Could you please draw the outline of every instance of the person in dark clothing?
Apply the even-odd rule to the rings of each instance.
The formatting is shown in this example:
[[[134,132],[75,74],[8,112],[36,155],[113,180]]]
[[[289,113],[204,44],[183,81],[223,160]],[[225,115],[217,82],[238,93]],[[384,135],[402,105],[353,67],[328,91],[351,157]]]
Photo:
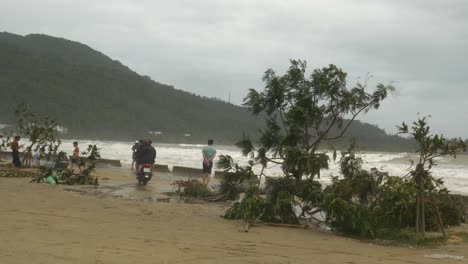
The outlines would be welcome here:
[[[151,165],[151,175],[153,170],[153,166],[155,162],[156,156],[156,152],[155,148],[150,144],[152,144],[152,140],[147,138],[137,151],[136,153],[137,171],[139,170],[141,165],[145,163],[150,163]]]
[[[14,166],[18,168],[21,167],[21,163],[19,155],[19,149],[23,147],[22,145],[20,146],[19,144],[20,136],[16,136],[15,135],[14,140],[11,144],[12,155],[13,161],[11,162],[15,165]]]
[[[138,163],[136,161],[136,155],[139,149],[143,144],[144,141],[141,139],[136,141],[132,148],[132,162],[131,169],[136,171],[138,167]]]

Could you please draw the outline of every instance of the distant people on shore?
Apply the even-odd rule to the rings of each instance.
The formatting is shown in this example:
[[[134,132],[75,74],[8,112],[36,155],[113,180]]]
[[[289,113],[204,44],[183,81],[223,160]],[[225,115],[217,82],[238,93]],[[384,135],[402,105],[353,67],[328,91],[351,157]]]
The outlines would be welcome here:
[[[156,158],[156,154],[157,154],[155,149],[152,145],[152,140],[148,138],[148,139],[144,140],[142,144],[138,149],[135,154],[136,164],[136,168],[135,172],[136,174],[140,170],[142,165],[146,163],[150,163],[151,165],[151,174],[153,173],[153,169],[155,162]]]
[[[142,146],[144,142],[141,138],[140,140],[135,141],[134,145],[132,147],[132,163],[131,167],[132,171],[137,171],[138,165],[137,160],[136,162],[137,153],[141,146]]]
[[[33,155],[31,146],[28,146],[26,149],[23,159],[22,166],[30,167],[33,161]]]
[[[213,146],[214,141],[211,139],[208,140],[208,145],[204,147],[203,147],[202,151],[203,159],[203,166],[202,164],[203,170],[203,184],[207,186],[209,183],[213,165],[213,161],[216,156],[216,150]]]
[[[82,169],[80,165],[80,155],[79,157],[80,151],[79,146],[77,141],[76,140],[73,144],[74,148],[72,157],[70,165],[70,169],[73,169],[75,165],[78,167],[80,174],[82,171]]]
[[[33,166],[36,167],[40,167],[41,165],[41,160],[44,156],[45,152],[45,148],[44,147],[40,147],[33,155]]]
[[[16,168],[22,167],[21,166],[21,162],[19,154],[19,149],[23,148],[23,145],[19,145],[20,136],[15,136],[13,141],[12,141],[10,145],[12,152],[12,162]]]

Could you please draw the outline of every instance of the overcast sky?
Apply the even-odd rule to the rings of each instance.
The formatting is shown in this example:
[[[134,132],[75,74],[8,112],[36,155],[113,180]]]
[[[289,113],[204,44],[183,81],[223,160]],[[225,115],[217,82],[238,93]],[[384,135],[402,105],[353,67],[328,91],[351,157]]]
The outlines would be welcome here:
[[[307,60],[310,70],[333,63],[348,73],[349,83],[353,84],[369,72],[373,75],[372,82],[394,83],[398,90],[395,96],[387,100],[380,109],[361,118],[392,133],[396,132],[395,125],[416,119],[418,113],[432,116],[430,122],[434,131],[449,136],[468,137],[468,0],[425,0],[415,1],[395,0],[381,1],[371,0],[313,1],[195,0],[177,1],[127,0],[29,0],[0,0],[0,30],[20,34],[41,33],[82,42],[125,64],[142,75],[149,75],[156,81],[198,94],[227,100],[230,92],[232,102],[240,105],[249,88],[263,89],[261,78],[265,69],[272,68],[283,74],[292,58]]]

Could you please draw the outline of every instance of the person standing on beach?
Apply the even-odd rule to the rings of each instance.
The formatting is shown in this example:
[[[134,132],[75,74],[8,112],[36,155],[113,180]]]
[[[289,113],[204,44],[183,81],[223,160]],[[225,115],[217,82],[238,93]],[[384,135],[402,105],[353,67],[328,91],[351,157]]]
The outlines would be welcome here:
[[[72,170],[75,164],[76,164],[81,174],[82,170],[80,164],[79,165],[80,160],[80,156],[79,155],[80,151],[77,140],[73,144],[74,148],[72,157],[70,167]]]
[[[19,149],[23,147],[22,145],[19,145],[20,136],[15,136],[13,141],[10,146],[11,146],[12,154],[13,161],[12,162],[16,168],[17,168],[21,167],[21,163],[19,155]]]
[[[41,160],[43,157],[45,153],[45,148],[43,147],[41,147],[34,153],[33,158],[33,166],[36,167],[40,167],[41,165]]]
[[[211,139],[208,140],[208,145],[204,147],[203,147],[202,151],[203,159],[203,184],[207,186],[209,183],[213,165],[213,161],[216,156],[216,150],[213,146],[214,141]]]

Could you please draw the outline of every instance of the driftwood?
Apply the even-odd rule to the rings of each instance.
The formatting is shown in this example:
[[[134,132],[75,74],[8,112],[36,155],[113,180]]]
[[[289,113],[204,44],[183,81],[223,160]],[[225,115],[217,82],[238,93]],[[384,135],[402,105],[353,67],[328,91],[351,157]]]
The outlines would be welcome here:
[[[294,224],[288,224],[272,223],[264,223],[264,224],[275,227],[279,227],[296,228],[302,228],[304,229],[309,227],[308,225]]]
[[[254,225],[255,224],[261,224],[276,227],[295,228],[305,229],[309,227],[308,225],[294,224],[289,224],[273,223],[258,221],[253,222],[247,221],[249,222],[244,222],[244,226],[243,231],[245,232],[249,232],[250,227]]]

